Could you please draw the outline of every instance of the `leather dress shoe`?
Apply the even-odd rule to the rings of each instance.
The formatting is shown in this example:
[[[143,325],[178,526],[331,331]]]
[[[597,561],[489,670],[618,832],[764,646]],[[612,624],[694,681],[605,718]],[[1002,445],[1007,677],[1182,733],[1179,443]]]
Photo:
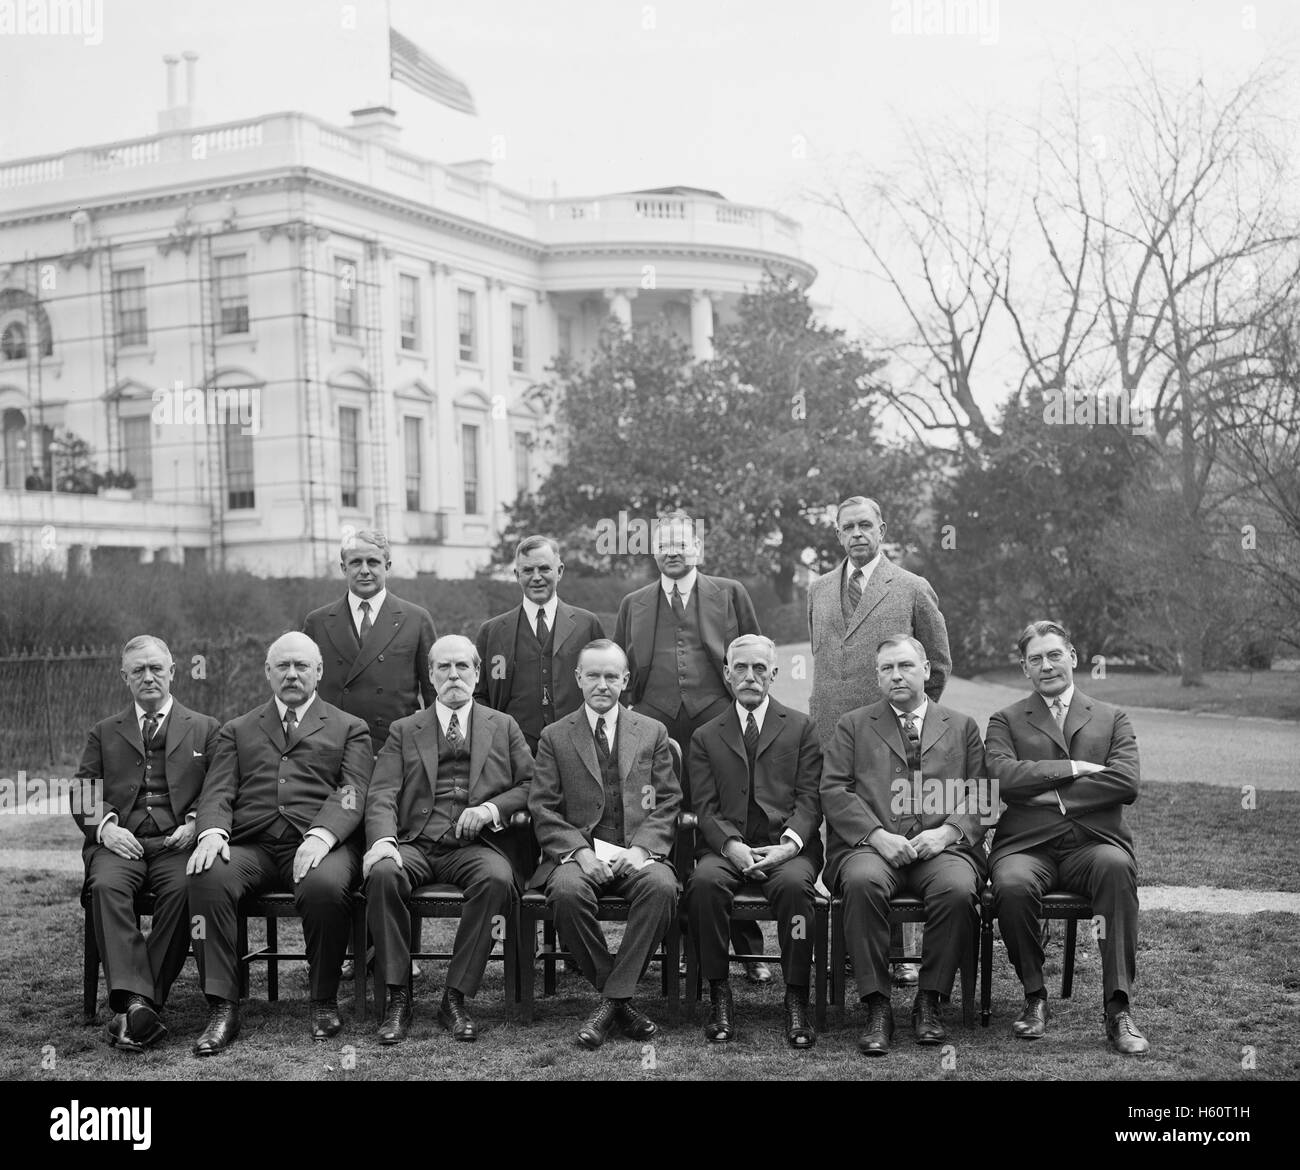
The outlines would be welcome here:
[[[137,993],[129,993],[127,999],[127,1004],[125,1012],[127,1030],[132,1040],[146,1047],[153,1045],[167,1036],[167,1029],[161,1022],[157,1011],[151,1001],[144,996]]]
[[[912,1008],[912,1021],[914,1036],[918,1045],[939,1045],[948,1037],[942,1022],[942,1011],[938,992],[921,990],[917,995]]]
[[[790,1046],[798,1049],[811,1048],[816,1042],[816,1033],[808,1015],[808,993],[806,988],[794,989],[787,988],[785,995],[785,1037]]]
[[[1106,1013],[1106,1033],[1109,1046],[1121,1055],[1143,1055],[1149,1052],[1150,1044],[1136,1026],[1128,1009],[1124,1008],[1112,1014]]]
[[[919,980],[919,965],[912,963],[895,963],[893,969],[893,983],[899,986],[916,985]]]
[[[1030,1040],[1044,1037],[1046,1024],[1049,1017],[1049,1012],[1046,996],[1026,997],[1021,1015],[1012,1025],[1013,1034],[1018,1038]]]
[[[125,1052],[140,1053],[145,1052],[145,1046],[134,1039],[130,1034],[125,1013],[115,1013],[106,1030],[106,1040],[110,1046]]]
[[[390,1045],[400,1043],[406,1037],[410,1027],[413,1012],[411,998],[408,988],[404,986],[390,986],[388,990],[386,1012],[378,1027],[377,1036],[381,1044]]]
[[[746,979],[754,984],[764,984],[772,981],[772,973],[768,963],[761,961],[745,961],[743,965]]]
[[[894,1024],[891,1005],[887,997],[879,996],[868,1000],[868,1018],[866,1028],[857,1041],[858,1050],[867,1056],[882,1056],[888,1054],[894,1031]]]
[[[337,1001],[332,999],[311,1000],[311,1020],[313,1040],[323,1040],[331,1038],[342,1030],[342,1022],[339,1016]]]
[[[651,1039],[658,1031],[657,1025],[644,1014],[634,1007],[632,1001],[616,1001],[616,1021],[625,1036],[630,1039],[643,1041]]]
[[[230,1045],[240,1033],[240,1023],[238,1003],[213,997],[209,1001],[209,1016],[207,1024],[194,1046],[193,1052],[197,1057],[209,1056],[221,1051]]]
[[[437,1015],[438,1022],[451,1033],[456,1041],[472,1042],[476,1040],[478,1035],[477,1025],[465,1007],[463,993],[456,989],[446,988]]]
[[[618,1005],[612,999],[602,998],[599,1004],[578,1031],[577,1038],[582,1045],[593,1050],[599,1048],[608,1036],[618,1017]]]
[[[705,1036],[709,1041],[719,1043],[729,1042],[736,1037],[737,1031],[733,1020],[734,1010],[732,991],[729,981],[723,980],[710,984],[711,1011],[709,1020],[704,1029]]]

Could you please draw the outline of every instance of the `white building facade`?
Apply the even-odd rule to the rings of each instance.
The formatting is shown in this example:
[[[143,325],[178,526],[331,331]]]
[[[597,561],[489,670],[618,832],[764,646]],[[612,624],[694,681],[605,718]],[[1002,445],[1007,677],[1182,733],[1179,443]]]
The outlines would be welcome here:
[[[708,357],[714,328],[733,319],[741,292],[757,287],[765,268],[808,285],[816,273],[801,257],[798,224],[781,214],[684,187],[566,200],[528,198],[492,182],[489,163],[440,164],[402,149],[391,109],[357,110],[346,129],[297,112],[197,128],[170,109],[153,137],[0,164],[0,554],[8,565],[90,569],[124,560],[207,564],[279,576],[336,572],[338,541],[346,528],[379,527],[391,537],[395,573],[464,576],[485,563],[498,538],[505,507],[545,475],[533,443],[541,421],[533,390],[558,352],[587,353],[610,314],[630,328],[659,321]],[[131,472],[135,484],[90,494],[45,490],[66,471],[66,432],[86,440],[96,471]]]

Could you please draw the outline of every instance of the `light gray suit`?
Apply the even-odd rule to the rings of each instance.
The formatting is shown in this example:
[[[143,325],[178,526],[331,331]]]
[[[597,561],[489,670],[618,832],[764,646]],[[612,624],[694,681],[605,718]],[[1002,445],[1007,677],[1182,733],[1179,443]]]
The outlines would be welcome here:
[[[813,657],[813,684],[810,708],[824,752],[833,737],[838,720],[849,711],[882,700],[876,673],[877,646],[885,637],[898,633],[910,634],[924,646],[932,669],[924,691],[933,702],[939,700],[952,666],[947,631],[934,591],[925,579],[896,566],[882,555],[853,614],[846,623],[840,604],[845,561],[812,582],[808,592],[808,614]]]

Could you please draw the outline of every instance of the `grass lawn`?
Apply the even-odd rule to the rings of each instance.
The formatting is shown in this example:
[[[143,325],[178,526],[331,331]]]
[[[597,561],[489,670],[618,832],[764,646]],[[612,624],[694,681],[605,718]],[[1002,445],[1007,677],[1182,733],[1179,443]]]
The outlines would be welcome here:
[[[0,955],[0,1079],[352,1080],[417,1079],[603,1080],[690,1079],[1011,1079],[1022,1080],[1196,1079],[1293,1080],[1300,1074],[1295,1006],[1300,992],[1300,942],[1290,915],[1207,916],[1154,912],[1142,914],[1136,1017],[1153,1044],[1153,1056],[1137,1062],[1107,1052],[1100,1017],[1100,962],[1090,943],[1082,946],[1073,1000],[1054,1000],[1049,1037],[1031,1046],[1012,1038],[1009,1027],[1019,1008],[1018,987],[1000,944],[995,947],[993,1021],[989,1028],[964,1029],[949,1008],[950,1050],[916,1047],[906,1026],[910,992],[896,992],[897,1048],[885,1060],[866,1060],[854,1048],[861,1017],[855,1006],[846,1019],[835,1011],[814,1050],[791,1053],[781,1040],[780,990],[736,983],[741,1037],[724,1048],[708,1046],[696,1025],[670,1026],[658,1004],[655,969],[643,983],[643,1005],[663,1027],[651,1046],[615,1039],[595,1054],[578,1048],[573,1034],[593,1003],[580,977],[562,974],[559,997],[539,1000],[537,1021],[527,1028],[505,1017],[499,964],[493,964],[476,1007],[484,1032],[476,1045],[455,1044],[433,1021],[443,967],[432,963],[416,986],[417,1014],[410,1040],[394,1050],[381,1047],[344,1005],[345,1032],[331,1044],[313,1044],[307,1032],[305,964],[284,966],[279,1005],[266,1004],[264,977],[257,975],[243,1013],[244,1032],[229,1053],[199,1062],[188,1051],[206,1016],[193,965],[188,963],[165,1015],[173,1034],[162,1047],[143,1056],[122,1056],[102,1043],[103,1021],[91,1028],[80,1024],[80,912],[75,904],[76,880],[67,875],[27,874],[12,882]],[[1060,941],[1049,948],[1049,992],[1059,988]],[[283,941],[297,943],[296,923],[282,922]],[[426,923],[426,932],[447,931],[451,924]]]
[[[1260,716],[1300,721],[1300,671],[1206,671],[1201,687],[1182,687],[1179,676],[1117,668],[1108,669],[1105,679],[1092,678],[1088,667],[1081,662],[1075,681],[1086,693],[1101,700],[1124,708],[1138,706],[1202,713]],[[1028,687],[1020,667],[1008,667],[976,675],[972,681],[984,681],[1023,690]]]

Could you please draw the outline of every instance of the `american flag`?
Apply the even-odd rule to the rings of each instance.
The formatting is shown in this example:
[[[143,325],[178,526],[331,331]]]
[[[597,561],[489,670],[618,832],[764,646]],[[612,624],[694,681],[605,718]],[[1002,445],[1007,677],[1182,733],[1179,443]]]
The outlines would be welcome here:
[[[468,87],[458,78],[434,60],[406,37],[390,27],[390,76],[434,100],[464,113],[476,116],[476,109]]]

